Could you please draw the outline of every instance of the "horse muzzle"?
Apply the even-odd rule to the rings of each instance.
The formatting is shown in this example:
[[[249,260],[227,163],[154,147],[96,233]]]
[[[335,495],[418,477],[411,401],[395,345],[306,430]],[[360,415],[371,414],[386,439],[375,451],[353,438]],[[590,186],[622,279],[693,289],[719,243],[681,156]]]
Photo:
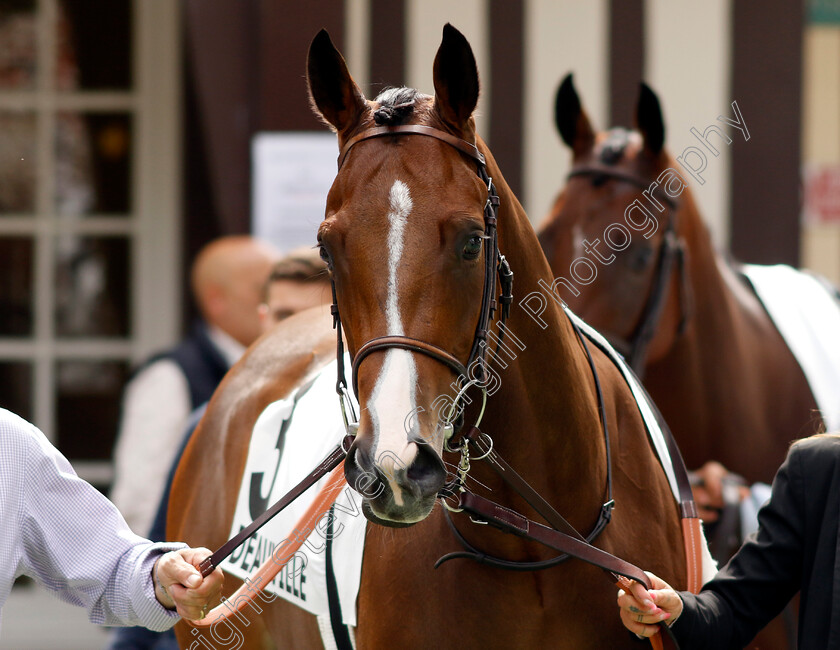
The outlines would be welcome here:
[[[363,512],[371,522],[389,526],[407,526],[423,520],[432,510],[438,493],[445,483],[446,471],[440,456],[425,442],[409,442],[404,452],[399,456],[388,450],[376,454],[368,440],[357,438],[350,449],[345,464],[345,476],[350,486],[362,495],[364,502]]]

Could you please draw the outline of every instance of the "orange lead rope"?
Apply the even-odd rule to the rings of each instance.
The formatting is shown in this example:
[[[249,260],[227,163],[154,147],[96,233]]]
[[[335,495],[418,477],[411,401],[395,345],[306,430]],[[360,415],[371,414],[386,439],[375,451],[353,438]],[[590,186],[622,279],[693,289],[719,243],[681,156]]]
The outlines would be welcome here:
[[[686,549],[687,571],[687,588],[692,593],[698,593],[703,586],[702,573],[702,546],[704,541],[699,518],[695,516],[682,519],[684,541]]]
[[[347,484],[344,477],[344,460],[329,473],[326,483],[290,534],[283,542],[279,543],[272,554],[252,577],[237,590],[230,598],[226,599],[200,620],[185,620],[190,625],[201,628],[208,628],[231,617],[239,612],[255,598],[274,578],[292,558],[312,531],[317,523],[329,510]]]

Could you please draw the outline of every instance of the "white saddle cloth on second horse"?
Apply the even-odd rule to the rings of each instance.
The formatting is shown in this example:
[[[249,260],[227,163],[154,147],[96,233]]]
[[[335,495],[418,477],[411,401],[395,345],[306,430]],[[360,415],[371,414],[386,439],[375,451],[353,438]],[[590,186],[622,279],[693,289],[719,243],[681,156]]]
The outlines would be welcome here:
[[[752,285],[758,297],[804,372],[828,431],[840,431],[840,303],[828,283],[810,273],[799,271],[787,265],[762,266],[754,265],[743,265],[742,271]]]

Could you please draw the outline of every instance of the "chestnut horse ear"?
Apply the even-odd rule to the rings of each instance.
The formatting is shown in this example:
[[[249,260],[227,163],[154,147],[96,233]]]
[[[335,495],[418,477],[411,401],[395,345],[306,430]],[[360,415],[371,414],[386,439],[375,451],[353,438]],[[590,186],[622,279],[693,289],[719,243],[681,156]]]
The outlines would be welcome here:
[[[465,37],[450,24],[444,25],[442,41],[435,58],[433,68],[433,74],[435,93],[435,108],[443,120],[457,129],[462,130],[476,107],[479,93],[479,83],[477,65],[471,48]]]
[[[314,108],[326,122],[339,132],[343,132],[349,127],[357,124],[367,107],[363,94],[349,73],[344,59],[334,46],[327,32],[322,29],[314,38],[309,48],[307,67],[307,81],[311,102]]]
[[[659,100],[657,96],[643,81],[640,85],[640,92],[636,114],[636,125],[643,137],[645,149],[654,154],[660,153],[663,147],[665,136],[665,129]]]
[[[557,91],[555,103],[555,124],[564,142],[573,150],[576,155],[581,155],[593,147],[595,140],[595,134],[587,115],[582,109],[580,99],[574,86],[572,73],[568,73],[562,81]]]

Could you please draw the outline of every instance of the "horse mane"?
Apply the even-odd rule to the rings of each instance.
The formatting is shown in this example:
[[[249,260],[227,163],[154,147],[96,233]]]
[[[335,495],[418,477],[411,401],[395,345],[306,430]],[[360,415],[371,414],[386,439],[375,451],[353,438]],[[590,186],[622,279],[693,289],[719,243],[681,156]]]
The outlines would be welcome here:
[[[405,87],[387,88],[377,96],[374,101],[380,105],[374,110],[374,120],[377,126],[393,126],[403,124],[408,117],[413,114],[418,99],[427,97],[417,89]]]

